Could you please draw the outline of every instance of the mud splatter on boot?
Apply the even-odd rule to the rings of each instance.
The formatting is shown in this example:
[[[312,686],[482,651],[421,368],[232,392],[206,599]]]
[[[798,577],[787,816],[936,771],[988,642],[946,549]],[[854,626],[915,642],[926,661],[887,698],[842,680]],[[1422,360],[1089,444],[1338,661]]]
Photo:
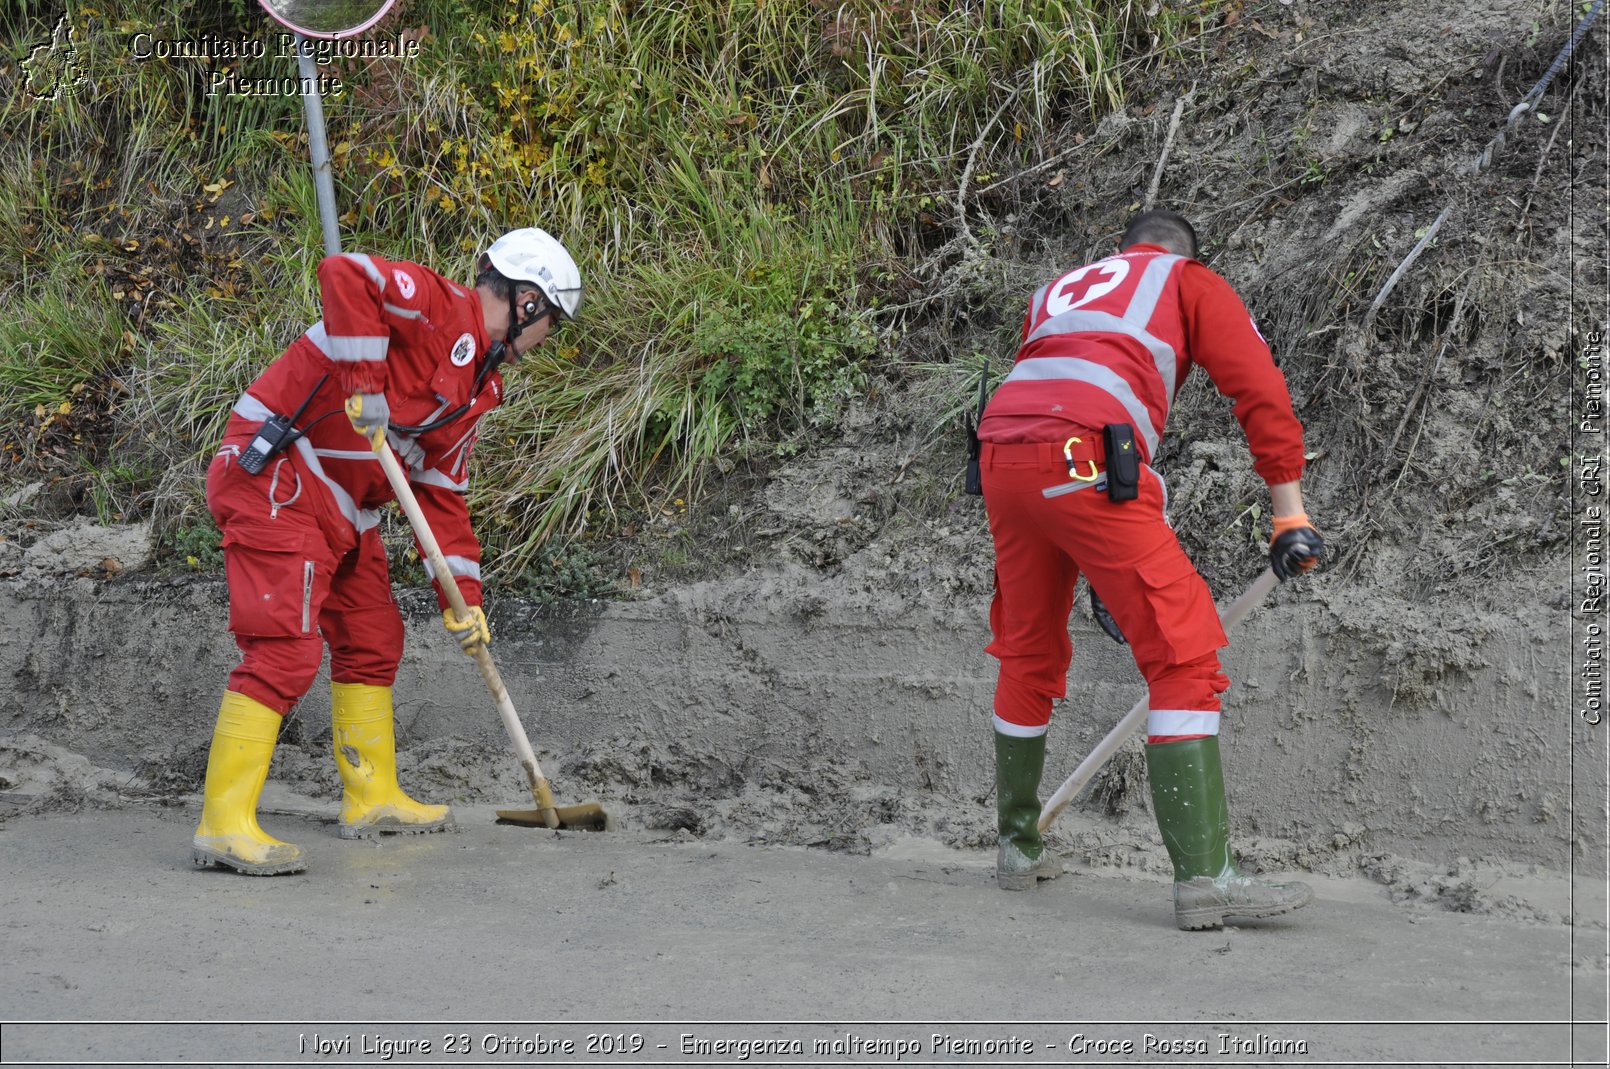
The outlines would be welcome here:
[[[1175,871],[1174,901],[1177,926],[1185,931],[1221,927],[1228,917],[1257,918],[1275,916],[1300,908],[1313,900],[1312,890],[1302,883],[1277,883],[1241,874],[1236,868],[1228,844],[1228,816],[1217,736],[1146,745],[1146,755],[1155,817]]]
[[[998,827],[997,884],[1002,890],[1021,891],[1033,890],[1039,881],[1056,878],[1064,871],[1060,858],[1044,844],[1037,827],[1041,808],[1037,793],[1043,769],[1045,749],[1045,735],[1028,738],[1007,736],[997,731],[995,735]]]
[[[364,838],[379,834],[415,834],[455,829],[449,806],[423,804],[409,797],[398,785],[395,755],[395,730],[390,687],[334,682],[332,686],[332,716],[333,746],[344,789],[339,828],[341,838]]]

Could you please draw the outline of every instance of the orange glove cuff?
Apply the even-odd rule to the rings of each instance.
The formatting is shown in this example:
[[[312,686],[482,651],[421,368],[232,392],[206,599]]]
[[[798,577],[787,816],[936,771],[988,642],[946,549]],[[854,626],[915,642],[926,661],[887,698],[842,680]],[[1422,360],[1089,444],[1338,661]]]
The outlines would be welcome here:
[[[1289,531],[1312,526],[1307,513],[1300,513],[1286,516],[1277,516],[1273,518],[1273,526],[1272,537],[1277,537]]]

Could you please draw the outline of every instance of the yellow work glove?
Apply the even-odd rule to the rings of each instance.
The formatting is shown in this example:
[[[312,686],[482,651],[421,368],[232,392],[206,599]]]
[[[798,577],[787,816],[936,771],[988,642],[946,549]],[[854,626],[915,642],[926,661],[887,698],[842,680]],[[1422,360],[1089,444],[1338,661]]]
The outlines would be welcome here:
[[[467,654],[473,655],[477,647],[490,644],[489,626],[481,606],[467,606],[470,617],[466,620],[459,619],[451,607],[443,611],[444,626]]]

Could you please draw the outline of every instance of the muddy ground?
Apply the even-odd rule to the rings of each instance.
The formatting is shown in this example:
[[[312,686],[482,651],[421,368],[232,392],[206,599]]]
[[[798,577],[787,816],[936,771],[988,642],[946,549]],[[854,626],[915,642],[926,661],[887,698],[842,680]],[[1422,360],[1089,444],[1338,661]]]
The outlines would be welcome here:
[[[309,1034],[432,1038],[465,1029],[424,1023],[475,1021],[474,1036],[637,1032],[671,1048],[618,1062],[698,1065],[680,1053],[679,1037],[929,1037],[936,1031],[979,1040],[1014,1035],[1043,1044],[1036,1056],[1006,1062],[1068,1061],[1071,1034],[1142,1044],[1144,1035],[1219,1045],[1219,1033],[1305,1043],[1296,1063],[1532,1064],[1603,1063],[1602,1031],[1529,1023],[1566,1020],[1573,986],[1585,1009],[1602,1000],[1593,947],[1563,926],[1393,903],[1356,880],[1317,878],[1318,902],[1298,916],[1188,937],[1173,929],[1164,880],[1083,867],[1029,895],[1005,895],[992,886],[989,855],[902,836],[865,857],[637,832],[566,835],[494,825],[486,808],[465,809],[462,833],[365,844],[336,839],[329,807],[276,788],[267,799],[265,825],[309,851],[309,875],[259,881],[190,871],[183,847],[189,814],[156,810],[54,815],[10,824],[4,834],[13,874],[0,892],[7,933],[6,1017],[28,1020],[287,1021],[283,1027],[7,1027],[7,1060],[97,1061],[132,1057],[198,1061],[340,1061],[301,1055],[297,1037]],[[743,1027],[745,1021],[820,1021],[808,1027]],[[1156,1055],[1071,1061],[1158,1063]]]
[[[1480,174],[1458,178],[1565,41],[1566,5],[1507,0],[1455,7],[1417,3],[1252,3],[1097,128],[1068,131],[1066,162],[980,184],[966,210],[981,244],[939,243],[912,274],[917,295],[900,344],[904,360],[832,433],[745,456],[686,513],[651,511],[597,556],[609,597],[550,605],[494,600],[495,653],[562,796],[602,798],[620,818],[616,837],[557,842],[472,820],[459,837],[354,849],[291,817],[316,865],[307,877],[264,883],[187,872],[184,852],[217,696],[232,660],[221,582],[151,572],[140,533],[74,530],[16,498],[0,553],[0,840],[21,874],[4,889],[13,958],[0,1017],[752,1017],[1536,1021],[1604,1016],[1606,735],[1573,715],[1570,383],[1580,338],[1605,326],[1605,33],[1597,28],[1540,107]],[[992,813],[988,715],[994,666],[983,653],[992,562],[980,506],[959,494],[960,450],[949,416],[976,361],[1043,278],[1105,251],[1150,181],[1177,101],[1190,93],[1161,181],[1161,200],[1196,219],[1209,262],[1238,286],[1281,359],[1309,437],[1308,508],[1333,550],[1324,572],[1279,591],[1233,638],[1224,740],[1236,841],[1249,868],[1313,874],[1323,901],[1291,921],[1183,942],[1166,924],[1163,867],[1137,752],[1122,753],[1054,832],[1081,872],[1030,900],[996,895],[987,880]],[[427,597],[401,590],[411,631],[398,691],[403,777],[423,795],[470,808],[521,802],[521,782],[474,669],[441,639]],[[1181,393],[1161,460],[1180,536],[1223,602],[1262,569],[1261,490],[1224,401],[1200,380]],[[1054,720],[1047,779],[1057,782],[1142,692],[1132,664],[1079,609],[1069,695]],[[272,774],[286,811],[328,813],[337,792],[322,685],[290,720]],[[1334,1058],[1470,1061],[1435,1030],[1379,1028],[1328,1038]],[[1450,220],[1372,320],[1370,301],[1446,205]],[[1559,1064],[1556,1039],[1457,1030]],[[233,976],[258,977],[260,1009],[242,1009]],[[533,992],[540,977],[563,977],[561,1001]],[[422,961],[437,982],[424,994],[410,979]],[[317,999],[304,982],[311,961],[324,967]]]

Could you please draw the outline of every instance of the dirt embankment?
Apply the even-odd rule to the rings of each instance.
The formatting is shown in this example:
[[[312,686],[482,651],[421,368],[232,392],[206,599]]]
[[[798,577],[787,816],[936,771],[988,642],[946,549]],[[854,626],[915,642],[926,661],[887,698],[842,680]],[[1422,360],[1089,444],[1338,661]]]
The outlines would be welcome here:
[[[1067,162],[994,183],[966,206],[982,246],[934,257],[919,271],[930,299],[902,343],[913,365],[994,346],[1032,288],[1061,267],[1105,253],[1162,154],[1176,100],[1189,96],[1163,170],[1159,199],[1196,220],[1210,263],[1239,288],[1280,357],[1309,434],[1308,506],[1333,549],[1325,572],[1279,591],[1228,650],[1227,750],[1237,834],[1255,864],[1357,872],[1457,908],[1502,908],[1481,872],[1603,858],[1603,736],[1577,735],[1568,707],[1568,369],[1575,335],[1605,323],[1604,49],[1585,46],[1543,99],[1551,123],[1527,122],[1485,172],[1457,178],[1552,59],[1568,30],[1560,11],[1515,0],[1482,5],[1254,4],[1204,39],[1200,58],[1135,91],[1128,109],[1061,147]],[[555,613],[504,601],[494,607],[498,658],[563,788],[607,797],[643,828],[863,850],[913,830],[961,846],[990,839],[988,713],[994,666],[983,654],[992,559],[980,507],[959,495],[960,444],[937,427],[950,399],[914,370],[896,373],[827,440],[763,469],[757,487],[709,516],[657,523],[609,551],[644,582],[624,600]],[[0,593],[0,720],[16,770],[66,760],[29,735],[141,774],[139,790],[172,799],[197,786],[208,724],[232,656],[218,584],[10,580]],[[1161,459],[1180,536],[1221,600],[1236,595],[1262,566],[1263,495],[1227,406],[1199,376],[1181,394]],[[421,605],[398,686],[406,773],[439,795],[474,801],[518,799],[521,785],[474,672],[444,643]],[[1057,711],[1048,779],[1065,773],[1141,691],[1132,664],[1077,612],[1069,699]],[[1060,834],[1075,854],[1109,865],[1156,861],[1138,758],[1119,756]],[[317,796],[335,791],[324,704],[316,689],[290,726],[274,774]],[[1426,227],[1450,203],[1450,219],[1367,327],[1365,309]],[[36,785],[30,804],[89,804],[110,789],[64,771],[61,786]],[[693,559],[673,565],[666,543]]]

